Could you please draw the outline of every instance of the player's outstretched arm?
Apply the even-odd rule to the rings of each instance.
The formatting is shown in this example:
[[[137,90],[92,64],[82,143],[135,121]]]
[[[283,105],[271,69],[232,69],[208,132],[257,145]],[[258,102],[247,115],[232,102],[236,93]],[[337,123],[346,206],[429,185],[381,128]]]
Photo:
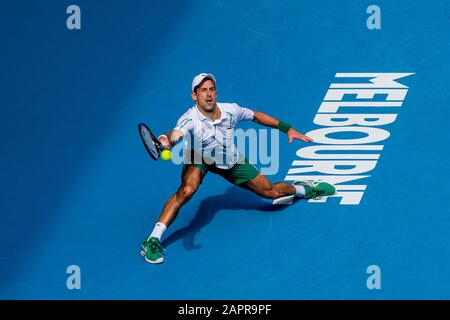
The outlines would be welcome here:
[[[262,112],[254,111],[254,116],[253,121],[259,124],[270,127],[276,128],[284,132],[288,135],[289,143],[292,143],[293,140],[296,139],[302,140],[306,142],[312,142],[313,140],[309,137],[298,132],[290,125]]]
[[[176,130],[176,129],[170,132],[167,132],[163,134],[158,137],[158,140],[164,145],[165,149],[168,149],[172,147],[182,138],[184,134],[181,130]]]

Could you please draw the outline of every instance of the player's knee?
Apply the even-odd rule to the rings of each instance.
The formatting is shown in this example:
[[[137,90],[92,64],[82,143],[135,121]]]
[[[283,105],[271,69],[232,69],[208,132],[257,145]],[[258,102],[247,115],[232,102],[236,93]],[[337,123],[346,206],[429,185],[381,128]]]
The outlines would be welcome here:
[[[182,200],[188,200],[192,197],[196,190],[196,189],[194,186],[190,185],[184,185],[180,188],[179,193],[179,195]]]

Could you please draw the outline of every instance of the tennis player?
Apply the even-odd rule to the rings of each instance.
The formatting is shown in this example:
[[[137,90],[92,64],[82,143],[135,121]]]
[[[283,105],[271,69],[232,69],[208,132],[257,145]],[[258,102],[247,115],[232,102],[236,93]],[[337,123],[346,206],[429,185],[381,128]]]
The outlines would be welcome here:
[[[163,234],[175,219],[180,209],[194,194],[208,171],[220,175],[233,184],[252,191],[265,198],[274,199],[291,195],[311,199],[335,194],[335,187],[327,182],[297,181],[292,184],[278,182],[273,184],[250,163],[245,156],[239,153],[234,143],[234,128],[239,122],[249,120],[268,127],[277,128],[288,135],[289,143],[296,139],[311,143],[311,138],[298,132],[290,125],[264,113],[242,107],[234,103],[217,103],[216,78],[211,73],[201,73],[193,78],[192,85],[192,98],[196,103],[180,117],[174,129],[158,137],[159,141],[169,148],[173,147],[183,136],[186,140],[186,149],[182,173],[182,182],[176,193],[166,201],[159,218],[151,234],[143,243],[141,247],[141,253],[147,262],[156,264],[164,261],[163,255],[164,251],[160,241]]]

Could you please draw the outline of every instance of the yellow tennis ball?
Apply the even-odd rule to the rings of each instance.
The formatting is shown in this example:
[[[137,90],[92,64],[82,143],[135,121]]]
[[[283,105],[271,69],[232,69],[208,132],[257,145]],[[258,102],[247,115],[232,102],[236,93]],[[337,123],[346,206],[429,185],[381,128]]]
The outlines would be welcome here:
[[[170,160],[172,158],[172,154],[170,150],[163,150],[161,154],[161,158],[164,160]]]

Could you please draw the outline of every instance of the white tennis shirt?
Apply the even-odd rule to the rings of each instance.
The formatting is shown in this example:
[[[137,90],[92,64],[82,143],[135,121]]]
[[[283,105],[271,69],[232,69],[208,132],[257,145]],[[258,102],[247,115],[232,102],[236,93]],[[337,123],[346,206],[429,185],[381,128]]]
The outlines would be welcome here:
[[[204,116],[199,110],[196,105],[192,107],[180,117],[174,130],[179,130],[183,132],[186,140],[186,155],[190,154],[190,150],[194,150],[203,156],[204,161],[209,164],[213,164],[220,169],[230,169],[235,165],[239,158],[239,152],[234,143],[234,128],[240,122],[246,120],[253,120],[254,116],[254,112],[247,108],[241,107],[235,103],[216,103],[221,113],[220,119],[214,121],[209,118]]]

